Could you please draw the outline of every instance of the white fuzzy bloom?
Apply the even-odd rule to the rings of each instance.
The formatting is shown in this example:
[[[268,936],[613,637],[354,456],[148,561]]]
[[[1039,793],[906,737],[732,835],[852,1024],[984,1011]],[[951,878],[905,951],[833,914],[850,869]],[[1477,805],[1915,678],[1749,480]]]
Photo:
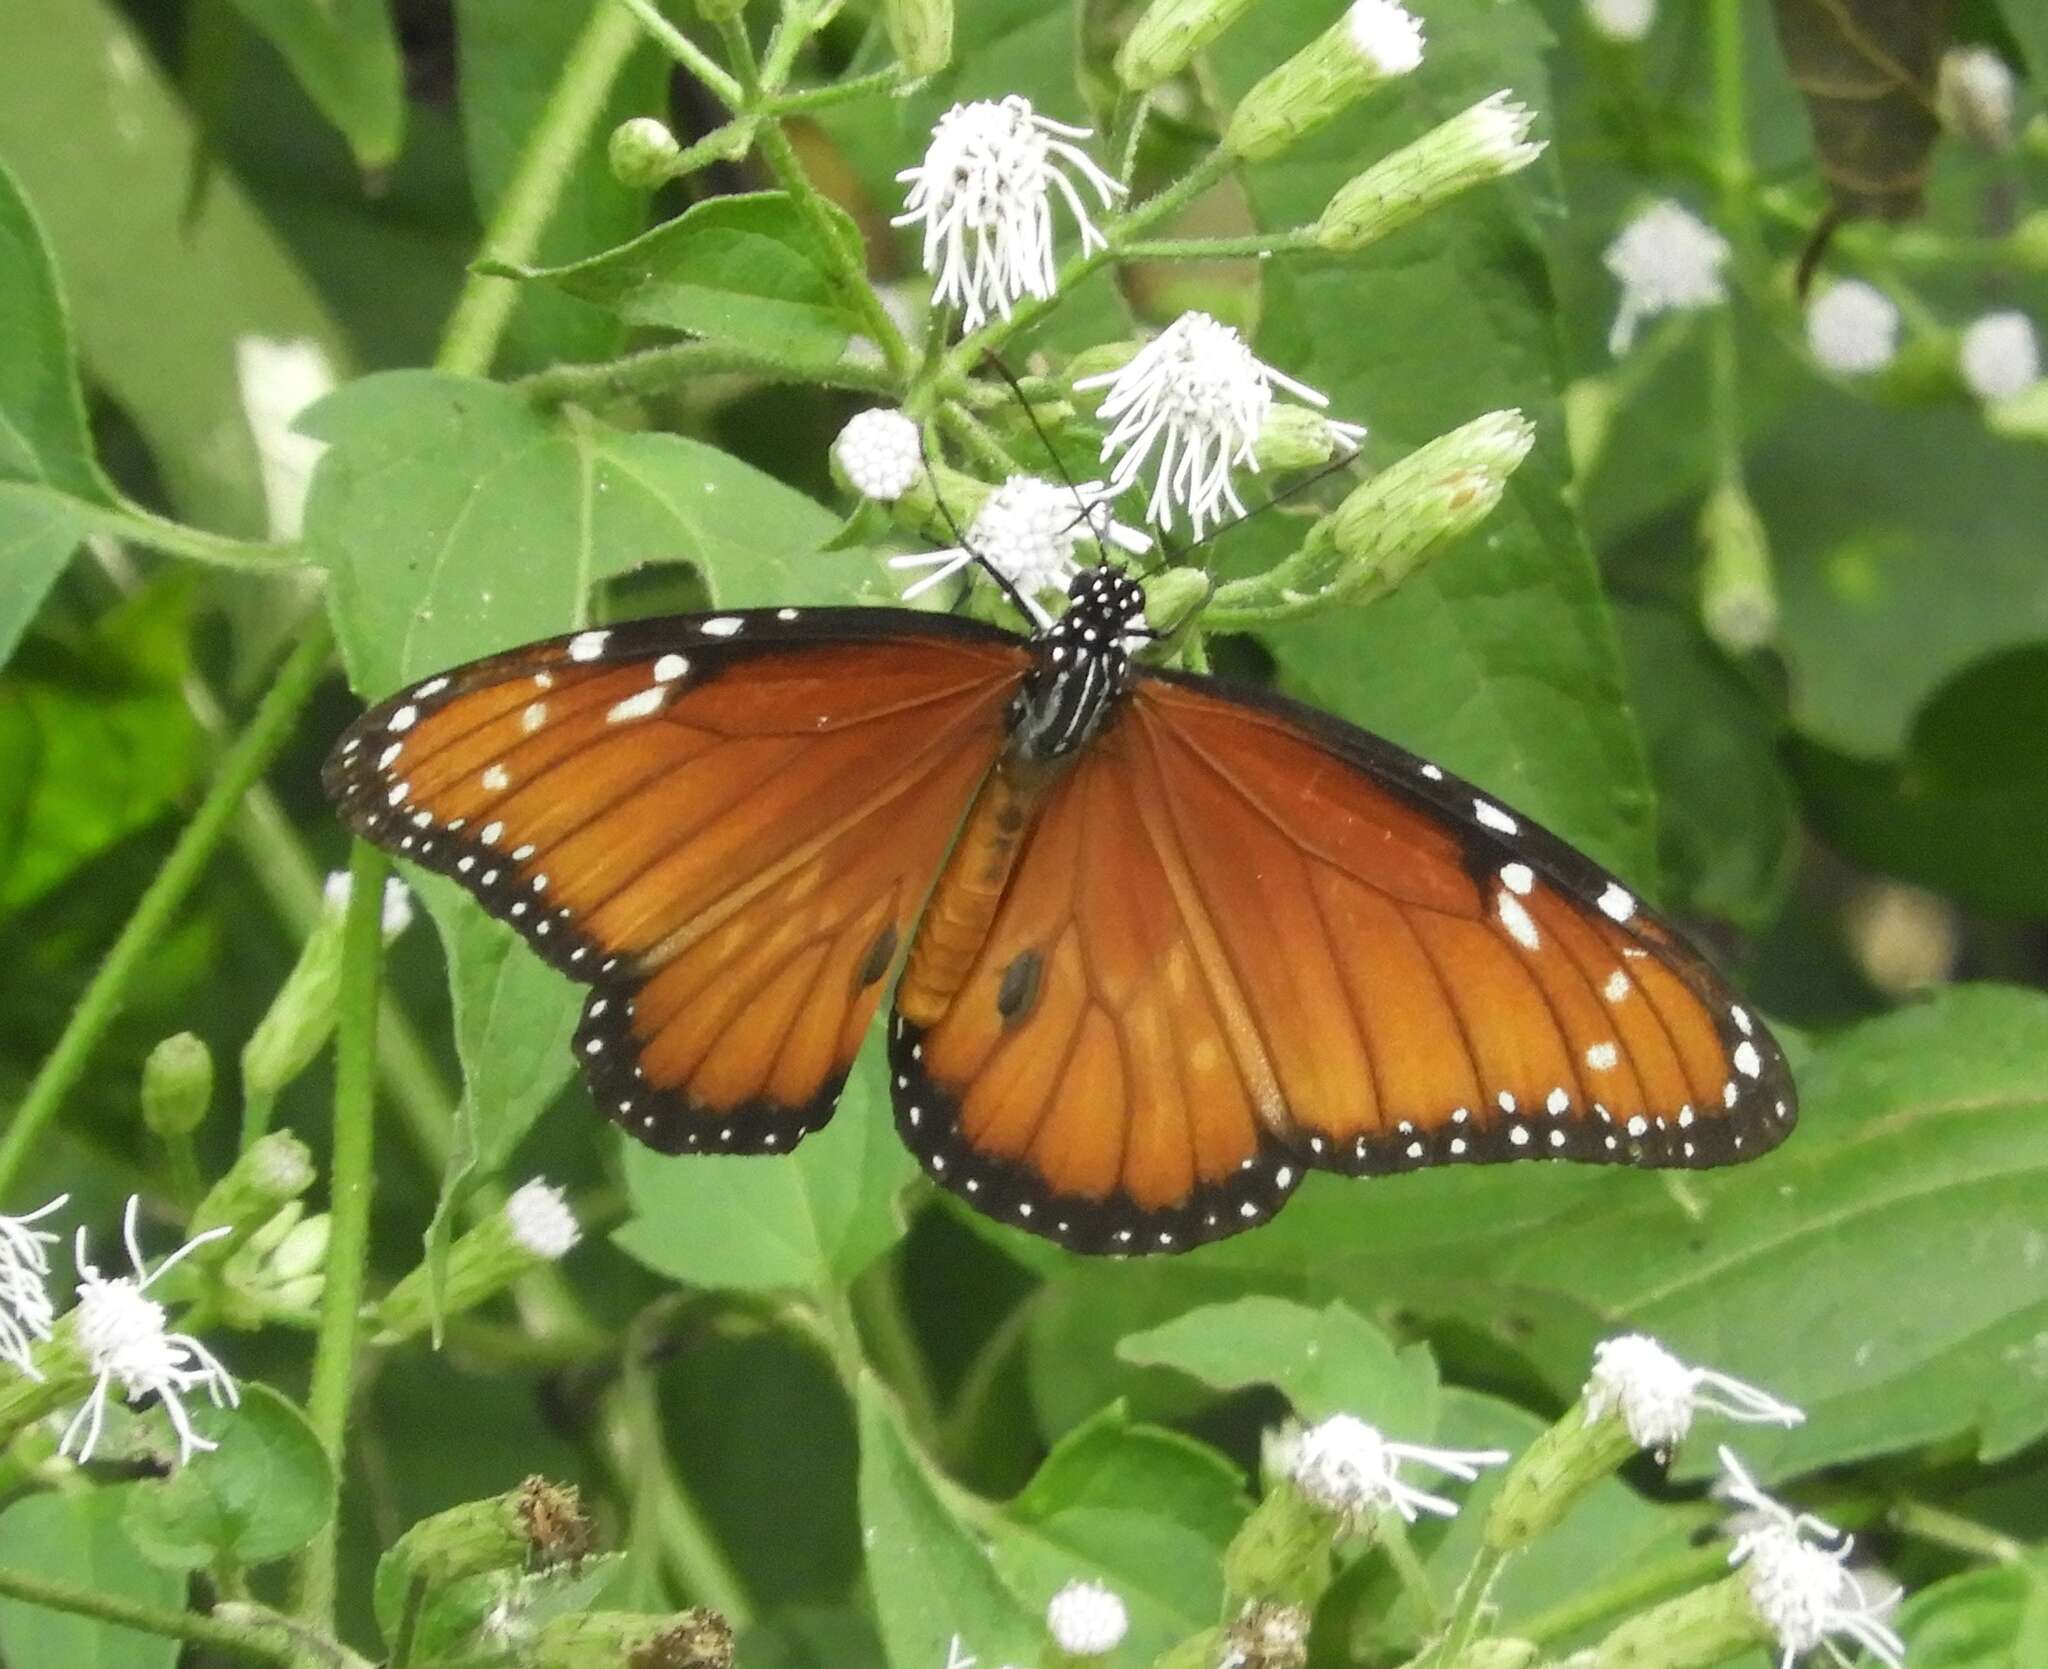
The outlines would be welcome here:
[[[833,454],[852,488],[866,498],[885,503],[896,501],[916,480],[924,462],[917,423],[893,408],[874,408],[857,413],[845,424],[833,444]]]
[[[1607,247],[1602,262],[1622,286],[1622,296],[1608,344],[1616,355],[1628,351],[1643,320],[1665,312],[1695,310],[1720,304],[1727,298],[1722,272],[1731,250],[1725,238],[1675,201],[1658,200],[1633,218]]]
[[[1896,357],[1900,317],[1898,307],[1877,287],[1860,280],[1843,280],[1832,283],[1811,300],[1805,313],[1808,348],[1821,368],[1839,375],[1861,375],[1881,370]]]
[[[1288,1470],[1297,1487],[1310,1500],[1356,1523],[1382,1508],[1391,1508],[1412,1523],[1422,1511],[1449,1518],[1458,1511],[1455,1503],[1416,1488],[1397,1477],[1397,1467],[1404,1462],[1421,1464],[1467,1482],[1477,1478],[1480,1467],[1506,1462],[1507,1450],[1457,1451],[1391,1441],[1370,1424],[1350,1414],[1336,1414],[1303,1431],[1295,1443]]]
[[[69,1195],[60,1195],[38,1209],[18,1218],[0,1215],[0,1362],[7,1362],[32,1379],[42,1378],[29,1356],[35,1342],[48,1339],[55,1311],[47,1291],[49,1263],[46,1247],[56,1242],[58,1236],[33,1225],[64,1207]]]
[[[1128,1611],[1123,1601],[1113,1590],[1098,1582],[1072,1581],[1057,1592],[1047,1605],[1046,1626],[1055,1646],[1062,1652],[1074,1657],[1098,1657],[1113,1651],[1122,1641],[1128,1629]]]
[[[1078,570],[1074,551],[1079,539],[1088,535],[1135,555],[1150,549],[1147,536],[1110,519],[1109,501],[1115,493],[1098,481],[1079,483],[1073,489],[1029,475],[1015,475],[991,493],[966,532],[966,545],[936,552],[892,557],[889,566],[900,569],[924,567],[932,570],[904,590],[905,599],[914,597],[979,559],[998,571],[1035,608],[1037,595],[1048,590],[1064,591]]]
[[[304,507],[313,470],[327,445],[295,431],[290,427],[300,413],[336,387],[335,371],[324,349],[311,338],[276,340],[254,335],[238,338],[235,349],[237,374],[245,417],[255,444],[271,536],[281,540],[297,539],[302,529]]]
[[[1395,0],[1356,0],[1345,15],[1346,35],[1361,57],[1380,76],[1389,77],[1410,73],[1422,63],[1425,41],[1422,23]]]
[[[1949,49],[1941,60],[1937,76],[1938,106],[1948,122],[1984,150],[2001,151],[2012,146],[2018,81],[2011,66],[1996,50],[1980,44]]]
[[[1201,312],[1187,312],[1145,346],[1119,370],[1077,380],[1076,391],[1108,387],[1098,415],[1113,425],[1100,452],[1103,460],[1115,459],[1108,484],[1117,494],[1132,486],[1158,455],[1146,516],[1157,526],[1171,530],[1176,504],[1187,509],[1195,539],[1221,520],[1226,505],[1237,517],[1246,513],[1230,476],[1236,466],[1258,469],[1255,447],[1274,403],[1276,387],[1319,409],[1327,406],[1327,397],[1258,360],[1236,330]],[[1353,450],[1366,432],[1359,425],[1331,422],[1333,438]]]
[[[910,186],[903,211],[891,224],[924,226],[923,267],[935,280],[934,304],[958,303],[963,309],[963,329],[973,331],[993,312],[1008,318],[1015,302],[1024,297],[1050,298],[1056,287],[1052,193],[1057,189],[1076,222],[1084,251],[1105,244],[1065,169],[1071,169],[1092,187],[1105,210],[1126,190],[1069,140],[1089,137],[1093,130],[1060,124],[1037,114],[1028,99],[1013,94],[1002,100],[955,105],[939,120],[921,163],[896,177]]]
[[[1854,1539],[1813,1514],[1796,1514],[1763,1492],[1727,1447],[1718,1451],[1726,1474],[1721,1493],[1756,1516],[1737,1538],[1729,1556],[1731,1565],[1746,1566],[1751,1600],[1761,1620],[1772,1630],[1781,1653],[1779,1669],[1789,1669],[1801,1655],[1825,1647],[1838,1665],[1848,1669],[1849,1659],[1835,1639],[1846,1638],[1889,1669],[1903,1669],[1905,1644],[1884,1618],[1901,1596],[1900,1590],[1874,1591],[1846,1567]]]
[[[514,1242],[534,1256],[551,1261],[561,1258],[581,1239],[581,1227],[562,1191],[540,1178],[533,1178],[511,1194],[503,1208]]]
[[[179,1438],[181,1463],[217,1445],[193,1431],[183,1400],[190,1393],[203,1388],[216,1406],[236,1406],[239,1394],[227,1370],[195,1336],[167,1331],[165,1307],[146,1295],[152,1283],[196,1248],[231,1232],[226,1226],[192,1239],[165,1258],[152,1273],[145,1264],[137,1238],[138,1196],[130,1196],[124,1216],[123,1235],[134,1274],[106,1279],[87,1258],[85,1230],[77,1232],[74,1257],[79,1278],[76,1308],[71,1318],[76,1340],[97,1380],[64,1432],[58,1452],[88,1461],[100,1437],[108,1394],[117,1381],[127,1402],[150,1395],[159,1399]]]
[[[1584,0],[1585,17],[1593,30],[1607,39],[1624,43],[1639,42],[1647,37],[1655,21],[1656,0]]]
[[[1703,1410],[1744,1422],[1798,1426],[1804,1419],[1803,1412],[1745,1383],[1711,1369],[1688,1366],[1647,1335],[1634,1334],[1604,1340],[1595,1346],[1594,1367],[1582,1393],[1589,1426],[1611,1410],[1618,1411],[1634,1442],[1647,1449],[1666,1450],[1684,1438],[1698,1412]]]
[[[2001,311],[1980,316],[1965,329],[1960,345],[1959,366],[1964,382],[1979,400],[1990,402],[2009,398],[2028,389],[2041,378],[2039,339],[2030,318],[2017,311]]]
[[[401,879],[393,874],[385,879],[380,916],[380,933],[386,943],[393,941],[411,925],[414,915],[411,893]],[[347,909],[352,890],[352,877],[346,870],[328,873],[324,887],[324,900],[327,908],[338,914]]]

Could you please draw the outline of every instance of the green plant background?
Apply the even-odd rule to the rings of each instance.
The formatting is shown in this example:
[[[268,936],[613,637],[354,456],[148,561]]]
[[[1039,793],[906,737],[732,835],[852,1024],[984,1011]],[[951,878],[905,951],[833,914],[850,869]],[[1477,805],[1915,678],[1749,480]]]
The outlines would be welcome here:
[[[1758,1471],[1836,1516],[1915,1589],[1904,1627],[1920,1667],[2048,1662],[2048,1018],[2041,919],[2048,914],[2048,452],[1992,433],[1955,388],[1884,399],[1822,378],[1772,306],[1736,305],[1744,469],[1773,541],[1784,617],[1776,655],[1731,660],[1700,629],[1693,515],[1713,475],[1704,330],[1673,326],[1655,375],[1620,384],[1605,447],[1574,463],[1565,391],[1609,372],[1603,243],[1647,191],[1702,195],[1705,12],[1677,0],[1641,59],[1618,60],[1561,0],[1429,0],[1424,70],[1222,195],[1238,226],[1296,226],[1367,160],[1502,85],[1542,112],[1548,158],[1363,257],[1163,269],[1075,290],[1038,336],[1065,349],[1207,305],[1369,429],[1378,464],[1487,409],[1519,405],[1539,435],[1500,512],[1457,552],[1382,603],[1224,645],[1234,662],[1445,763],[1566,835],[1704,934],[1793,1043],[1804,1108],[1800,1133],[1765,1164],[1681,1180],[1520,1166],[1363,1184],[1318,1176],[1271,1227],[1170,1262],[1086,1262],[976,1218],[916,1185],[870,1058],[830,1127],[789,1160],[660,1160],[595,1119],[565,1051],[578,995],[445,885],[390,957],[370,1264],[373,1290],[414,1267],[431,1232],[535,1172],[569,1185],[600,1232],[549,1278],[364,1375],[340,1488],[292,1405],[307,1392],[304,1339],[280,1330],[213,1340],[253,1391],[223,1448],[182,1477],[4,1497],[0,1563],[171,1606],[198,1567],[281,1594],[277,1562],[339,1511],[343,1634],[373,1650],[376,1555],[418,1516],[546,1474],[582,1484],[618,1557],[592,1567],[614,1607],[715,1601],[743,1625],[742,1663],[939,1669],[957,1633],[989,1664],[1035,1662],[1045,1598],[1072,1576],[1102,1575],[1131,1602],[1130,1665],[1215,1620],[1222,1552],[1255,1492],[1258,1433],[1284,1410],[1356,1410],[1415,1440],[1520,1447],[1573,1400],[1596,1339],[1633,1327],[1804,1406],[1806,1426],[1743,1439]],[[15,1106],[309,607],[328,610],[348,677],[329,680],[167,931],[4,1207],[69,1189],[81,1220],[109,1226],[131,1190],[173,1206],[135,1107],[142,1055],[165,1033],[194,1028],[230,1063],[296,955],[318,872],[345,860],[314,773],[357,700],[507,643],[653,608],[882,598],[878,553],[825,478],[825,446],[862,397],[727,378],[566,412],[465,369],[427,369],[486,222],[590,8],[576,0],[458,0],[454,7],[203,0],[15,0],[0,87],[0,1108]],[[652,252],[580,266],[648,225],[648,202],[604,170],[610,121],[670,109],[663,59],[635,47],[574,165],[492,368],[503,379],[690,331],[831,363],[861,324],[834,299],[809,228],[777,197],[711,199],[667,221]],[[954,68],[914,92],[821,111],[801,150],[898,279],[914,252],[886,228],[900,168],[950,101],[1021,90],[1062,120],[1100,120],[1107,7],[985,0],[961,7]],[[1562,1650],[1612,1618],[1570,1609],[1648,1568],[1698,1580],[1710,1440],[1602,1486],[1501,1588],[1502,1625]],[[130,501],[231,543],[265,535],[260,467],[234,379],[235,341],[251,333],[319,342],[345,383],[301,424],[327,445],[297,543],[243,573],[147,554]],[[1851,903],[1880,880],[1925,887],[1952,912],[1964,980],[1898,999],[1857,960]],[[1759,177],[1815,203],[1804,123],[1760,6],[1741,7],[1749,154]],[[0,1599],[0,1655],[11,1668],[169,1665],[177,1644]],[[1318,1662],[1395,1662],[1420,1623],[1383,1567],[1367,1560],[1339,1579],[1318,1622]],[[1967,229],[2001,193],[2048,205],[2048,163],[1940,147],[1933,217]],[[1223,108],[1336,8],[1274,0],[1236,28],[1204,74]],[[2041,271],[1956,263],[1913,270],[1945,315],[2048,303]],[[1963,27],[2026,65],[2038,113],[2048,37],[2028,0],[1965,6]],[[1414,1539],[1446,1594],[1472,1554],[1471,1511]],[[325,1157],[334,1090],[316,1071],[277,1113]],[[858,7],[826,39],[839,64],[882,62]],[[1279,516],[1220,541],[1226,567],[1271,560]],[[2000,1556],[1910,1530],[1914,1508],[1967,1520]],[[234,1119],[217,1113],[199,1138],[208,1175],[229,1163]],[[1888,260],[1886,233],[1855,229],[1839,258]],[[1165,123],[1156,167],[1193,138]]]

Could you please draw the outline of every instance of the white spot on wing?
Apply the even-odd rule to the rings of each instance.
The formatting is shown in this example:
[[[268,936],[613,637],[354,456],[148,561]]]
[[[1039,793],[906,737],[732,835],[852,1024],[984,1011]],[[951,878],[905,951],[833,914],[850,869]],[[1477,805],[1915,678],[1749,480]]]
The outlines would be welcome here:
[[[1535,924],[1526,909],[1509,891],[1502,891],[1497,898],[1497,908],[1502,923],[1512,938],[1525,949],[1535,951],[1541,949],[1541,940]]]
[[[403,751],[404,743],[393,741],[381,752],[378,759],[378,769],[387,770],[399,758]]]
[[[1554,1116],[1561,1116],[1568,1110],[1570,1098],[1566,1090],[1561,1086],[1552,1089],[1546,1100],[1547,1111]]]
[[[1602,994],[1610,1004],[1619,1003],[1626,999],[1632,987],[1631,982],[1625,972],[1617,968],[1609,975],[1602,988]]]
[[[1441,781],[1444,774],[1441,769],[1433,764],[1424,763],[1421,767],[1421,774],[1427,779],[1433,781]]]
[[[449,678],[444,675],[435,677],[418,686],[414,693],[417,699],[429,699],[447,688],[450,682]]]
[[[1761,1060],[1758,1052],[1752,1043],[1746,1040],[1737,1046],[1733,1054],[1733,1061],[1738,1071],[1744,1075],[1753,1078],[1759,1076],[1761,1069]]]
[[[706,635],[727,638],[736,635],[742,628],[744,623],[740,618],[731,616],[720,616],[703,621],[698,629]]]
[[[1730,1005],[1729,1014],[1745,1037],[1752,1035],[1753,1028],[1751,1019],[1746,1010],[1740,1005]]]
[[[571,661],[586,662],[594,660],[602,654],[609,638],[609,632],[601,630],[581,632],[569,642],[568,654]],[[536,674],[536,682],[544,675]]]
[[[1619,1053],[1617,1045],[1612,1041],[1604,1041],[1591,1045],[1586,1052],[1586,1060],[1589,1067],[1597,1071],[1612,1070],[1619,1063]]]
[[[1533,872],[1527,864],[1514,862],[1502,866],[1499,873],[1502,883],[1514,894],[1526,896],[1533,888]]]
[[[494,793],[502,792],[510,786],[510,774],[502,763],[494,763],[481,774],[481,785],[486,791]]]
[[[1598,908],[1616,922],[1626,922],[1635,914],[1636,902],[1632,896],[1617,883],[1610,882],[1597,900]]]
[[[668,692],[662,685],[656,684],[614,703],[606,712],[607,723],[619,723],[645,718],[659,711],[666,702]]]
[[[1479,823],[1498,832],[1511,835],[1519,832],[1519,824],[1515,818],[1499,807],[1486,800],[1475,798],[1473,803],[1474,815]]]
[[[528,704],[523,710],[521,716],[521,728],[524,733],[531,734],[539,730],[546,722],[548,711],[546,703],[537,700]]]
[[[668,653],[658,658],[653,667],[653,677],[658,684],[670,683],[683,677],[688,672],[688,661],[682,654]]]
[[[392,733],[400,734],[410,730],[417,720],[419,715],[417,706],[411,703],[407,703],[396,710],[392,715],[386,728]]]

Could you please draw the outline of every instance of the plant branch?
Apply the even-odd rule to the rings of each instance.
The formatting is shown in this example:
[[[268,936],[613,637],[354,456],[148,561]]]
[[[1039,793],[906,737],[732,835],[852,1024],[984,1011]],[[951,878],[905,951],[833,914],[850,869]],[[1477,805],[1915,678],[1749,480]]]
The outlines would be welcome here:
[[[761,112],[772,117],[806,112],[847,102],[874,94],[891,91],[903,81],[900,67],[892,65],[885,69],[834,83],[777,94],[762,101]]]
[[[1991,1563],[2016,1563],[2028,1557],[2028,1548],[2017,1540],[1960,1515],[1924,1502],[1902,1500],[1893,1504],[1886,1515],[1889,1523],[1902,1534]]]
[[[1586,1589],[1513,1626],[1516,1637],[1544,1646],[1690,1588],[1727,1571],[1726,1544],[1715,1543],[1636,1569],[1620,1580]]]
[[[292,1643],[267,1630],[231,1623],[209,1615],[154,1606],[23,1571],[0,1569],[0,1595],[51,1609],[197,1645],[246,1659],[281,1665],[291,1664],[296,1651]]]
[[[84,1069],[89,1056],[117,1014],[129,986],[222,840],[242,799],[276,755],[326,668],[332,639],[324,618],[309,623],[245,730],[223,756],[212,784],[129,918],[19,1104],[0,1141],[0,1198],[9,1194],[35,1144]]]
[[[513,384],[537,404],[548,405],[638,394],[659,394],[688,378],[724,374],[747,374],[769,381],[842,388],[864,392],[894,393],[901,382],[884,368],[844,360],[827,367],[799,366],[745,345],[707,340],[664,345],[603,362],[556,365]]]
[[[651,0],[618,0],[618,4],[683,67],[710,90],[730,109],[738,111],[744,102],[740,84],[698,46],[664,17]]]
[[[367,1261],[375,1133],[374,1063],[377,1009],[382,965],[380,919],[387,862],[377,849],[357,840],[351,854],[351,892],[343,933],[342,966],[337,1004],[333,1146],[330,1183],[330,1238],[320,1319],[307,1398],[308,1421],[341,1475],[345,1453]],[[331,1521],[305,1550],[298,1568],[297,1611],[302,1622],[332,1627],[335,1600],[337,1528]]]
[[[1240,237],[1144,240],[1119,243],[1116,253],[1119,260],[1209,260],[1258,258],[1271,254],[1311,253],[1320,250],[1313,228],[1303,227],[1281,232],[1256,233]]]
[[[478,258],[517,265],[530,260],[584,144],[603,111],[615,78],[643,36],[635,19],[646,0],[597,5],[569,53],[560,76],[492,216]],[[486,375],[518,296],[518,281],[471,271],[459,296],[435,361],[437,369],[469,375]]]

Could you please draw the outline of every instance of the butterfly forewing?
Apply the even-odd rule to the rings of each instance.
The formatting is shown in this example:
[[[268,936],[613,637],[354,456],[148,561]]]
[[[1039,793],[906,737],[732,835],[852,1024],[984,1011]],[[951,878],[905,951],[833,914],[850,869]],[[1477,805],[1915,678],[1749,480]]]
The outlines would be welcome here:
[[[1241,1230],[1276,1210],[1309,1166],[1365,1173],[1528,1156],[1698,1167],[1753,1156],[1781,1140],[1793,1117],[1790,1083],[1775,1045],[1704,963],[1611,878],[1560,841],[1435,767],[1308,708],[1202,680],[1147,676],[1057,784],[1042,795],[984,942],[942,1004],[910,973],[891,1038],[901,1128],[934,1175],[983,1209],[1081,1248],[1168,1251]]]
[[[1003,709],[1027,661],[1020,643],[995,629],[898,610],[762,611],[650,621],[531,646],[417,685],[374,708],[344,736],[328,764],[327,786],[356,832],[462,883],[555,965],[594,985],[574,1046],[600,1107],[642,1140],[666,1150],[782,1150],[825,1120],[964,808],[1001,747]]]

